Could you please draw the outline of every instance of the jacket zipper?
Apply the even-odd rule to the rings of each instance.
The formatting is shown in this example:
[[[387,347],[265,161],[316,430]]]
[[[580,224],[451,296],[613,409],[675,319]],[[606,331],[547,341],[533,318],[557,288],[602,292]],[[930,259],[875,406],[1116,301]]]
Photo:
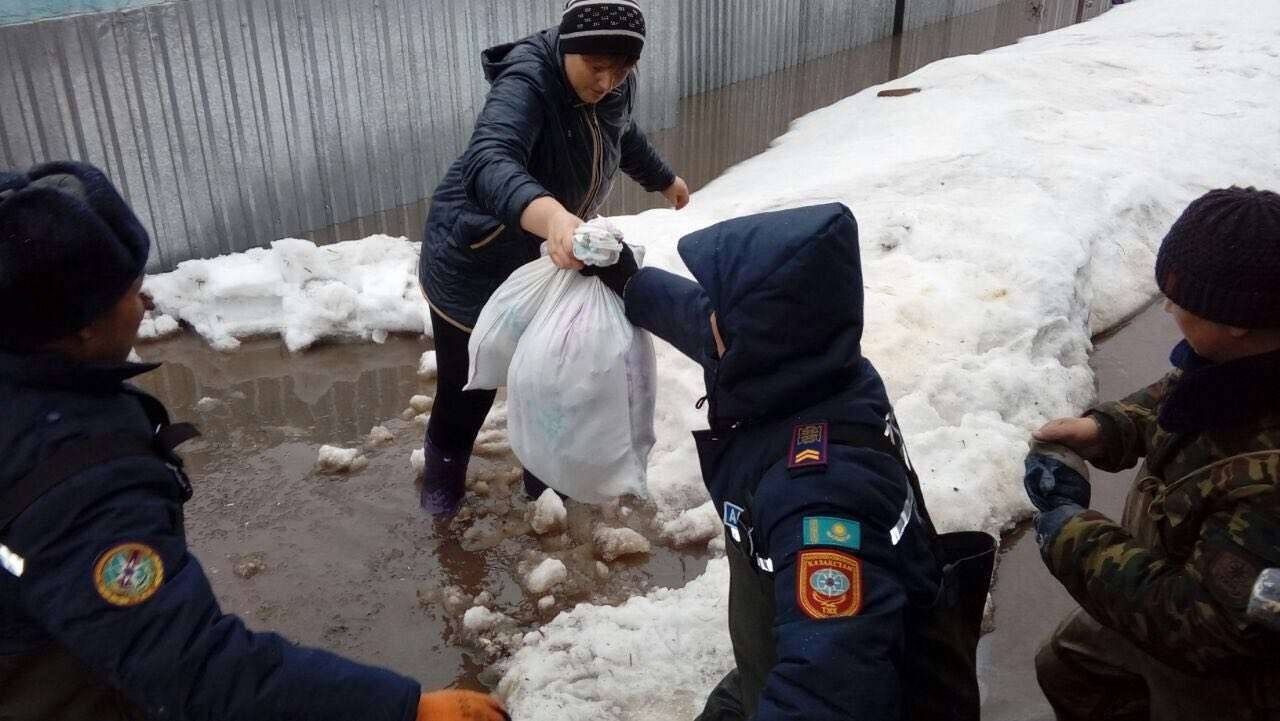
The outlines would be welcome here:
[[[591,133],[593,145],[592,172],[592,178],[588,192],[577,214],[581,219],[591,209],[591,205],[598,190],[598,182],[601,175],[600,168],[601,163],[600,154],[602,141],[599,134],[598,126],[595,120],[595,108],[593,105],[589,114],[584,108],[584,115],[586,116]]]
[[[469,245],[470,249],[475,250],[485,246],[491,242],[500,234],[505,230],[505,224],[501,224],[491,233],[479,241]]]

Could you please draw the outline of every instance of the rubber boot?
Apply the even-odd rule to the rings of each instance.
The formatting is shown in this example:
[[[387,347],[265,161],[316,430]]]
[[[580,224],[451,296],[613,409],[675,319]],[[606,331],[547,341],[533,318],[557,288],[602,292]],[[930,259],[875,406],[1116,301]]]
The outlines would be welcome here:
[[[466,489],[465,482],[470,452],[457,452],[448,454],[437,448],[428,435],[424,443],[425,462],[420,503],[423,510],[436,516],[453,516],[462,505]]]

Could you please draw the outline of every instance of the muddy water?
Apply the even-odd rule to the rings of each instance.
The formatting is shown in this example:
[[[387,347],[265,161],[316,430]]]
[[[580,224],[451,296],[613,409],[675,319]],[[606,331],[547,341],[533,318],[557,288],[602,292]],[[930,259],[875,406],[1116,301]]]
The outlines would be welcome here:
[[[656,547],[645,557],[612,564],[607,577],[599,576],[589,539],[594,523],[631,526],[653,539],[651,510],[638,502],[600,510],[571,505],[568,531],[541,538],[530,533],[514,458],[505,446],[489,446],[473,460],[471,506],[451,524],[436,524],[418,512],[409,455],[421,443],[422,427],[400,416],[412,394],[432,394],[431,380],[416,376],[418,356],[430,346],[420,339],[392,338],[385,345],[327,346],[291,356],[277,340],[250,341],[234,354],[214,354],[197,338],[183,336],[139,348],[145,358],[166,363],[142,382],[169,404],[176,418],[200,422],[206,435],[184,449],[197,491],[187,511],[191,542],[226,610],[242,615],[250,625],[397,669],[432,685],[480,686],[485,666],[511,644],[512,636],[578,601],[616,602],[653,585],[679,585],[703,571],[707,557],[698,550]],[[1062,26],[1079,0],[1013,0],[983,11],[682,101],[678,127],[650,134],[659,149],[696,190],[734,164],[760,152],[797,117],[868,87],[902,76],[938,58],[981,51]],[[997,594],[997,631],[986,644],[987,718],[1020,719],[1041,711],[1029,664],[1035,643],[1068,605],[1024,542],[1015,544],[1006,557]],[[420,239],[426,201],[310,233],[321,243],[385,232]],[[319,445],[362,446],[372,426],[382,424],[394,434],[392,443],[366,448],[367,468],[348,474],[325,475],[314,470]],[[518,582],[533,563],[549,554],[564,559],[572,574],[545,612]],[[476,638],[462,631],[460,617],[477,600],[514,618],[510,625]],[[662,202],[625,179],[617,184],[603,213],[638,212]]]
[[[167,402],[175,418],[197,421],[205,435],[183,447],[196,492],[186,515],[192,550],[205,566],[224,608],[245,618],[252,628],[276,630],[289,638],[395,668],[432,686],[458,684],[478,687],[482,670],[512,643],[511,635],[580,601],[615,603],[654,585],[680,586],[704,570],[706,553],[657,547],[649,555],[610,563],[608,577],[600,577],[590,540],[594,523],[631,527],[653,538],[651,511],[637,502],[599,511],[571,504],[567,532],[540,537],[531,533],[516,460],[502,442],[479,446],[471,467],[472,500],[457,520],[440,525],[419,512],[410,453],[421,446],[423,426],[400,417],[413,394],[433,394],[432,379],[417,376],[418,358],[429,346],[420,339],[393,338],[383,345],[335,345],[291,356],[277,340],[251,341],[233,354],[211,353],[200,339],[189,335],[138,348],[146,359],[165,363],[140,383]],[[571,579],[553,591],[556,603],[544,611],[519,582],[533,564],[549,554],[565,560]],[[326,474],[315,469],[320,444],[363,448],[369,465],[356,473]],[[461,629],[460,616],[482,595],[480,602],[513,617],[512,625],[471,638]],[[370,447],[366,440],[373,425],[384,425],[395,437],[390,443]]]
[[[1034,659],[1037,648],[1076,604],[1043,566],[1033,535],[1025,527],[1005,541],[993,595],[995,607],[994,631],[983,640],[980,656],[985,697],[983,717],[986,721],[1051,721],[1053,714],[1035,682]],[[1169,315],[1157,304],[1135,317],[1130,323],[1100,341],[1091,362],[1097,374],[1099,400],[1116,400],[1159,378],[1169,369],[1168,353],[1181,336]],[[1093,492],[1092,507],[1118,520],[1134,471],[1112,474],[1092,469]]]

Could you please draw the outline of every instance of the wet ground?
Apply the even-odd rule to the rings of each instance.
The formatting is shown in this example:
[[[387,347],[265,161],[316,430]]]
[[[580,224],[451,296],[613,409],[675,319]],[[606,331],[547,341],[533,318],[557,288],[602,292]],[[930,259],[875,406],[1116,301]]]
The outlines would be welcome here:
[[[415,372],[428,340],[393,337],[384,345],[331,345],[292,355],[276,340],[249,341],[233,354],[215,354],[200,339],[187,335],[139,347],[144,358],[166,363],[142,382],[168,404],[177,419],[198,421],[206,435],[183,448],[197,489],[187,515],[192,548],[205,565],[225,610],[242,615],[253,628],[277,631],[298,642],[318,645],[415,675],[427,686],[483,684],[485,667],[523,630],[580,601],[615,602],[656,585],[680,585],[702,572],[707,559],[702,549],[670,549],[656,543],[648,555],[615,561],[602,576],[590,541],[594,525],[629,526],[656,540],[649,508],[638,502],[597,510],[571,504],[567,530],[542,536],[531,533],[515,460],[494,426],[472,463],[470,508],[450,524],[438,525],[419,513],[409,454],[420,446],[423,428],[406,409],[413,394],[432,395],[432,380]],[[655,143],[695,190],[735,163],[759,153],[797,117],[863,89],[893,79],[941,57],[978,52],[1069,23],[1078,0],[1015,0],[977,13],[682,101],[680,125],[651,135]],[[1040,564],[1032,541],[1013,541],[1004,557],[996,592],[996,630],[984,644],[987,719],[1012,721],[1047,717],[1030,667],[1035,647],[1071,605]],[[1138,385],[1109,358],[1147,352],[1153,377],[1167,348],[1158,320],[1145,316],[1100,349],[1097,360],[1103,396],[1114,396]],[[311,233],[318,242],[391,232],[418,238],[426,205],[422,203]],[[529,567],[547,555],[564,559],[571,574],[546,610],[520,584]],[[351,474],[324,474],[314,468],[321,444],[362,449],[369,465]],[[476,602],[512,616],[512,622],[477,636],[463,631],[460,616]],[[661,201],[626,181],[618,183],[603,213],[637,212]],[[1118,507],[1125,482],[1099,481],[1099,504]],[[384,425],[393,437],[386,444],[368,445],[370,428]]]
[[[511,642],[511,635],[580,601],[615,603],[655,585],[680,586],[703,571],[706,553],[655,546],[649,555],[615,560],[602,577],[591,541],[594,525],[628,526],[656,539],[650,511],[641,503],[596,510],[571,503],[565,531],[539,536],[531,531],[516,461],[501,439],[480,444],[471,465],[469,506],[452,522],[438,525],[419,511],[410,454],[421,445],[423,427],[406,411],[414,394],[433,394],[433,380],[417,375],[419,356],[430,347],[418,339],[393,338],[383,345],[335,345],[292,356],[275,340],[251,341],[231,355],[211,352],[198,337],[187,335],[138,348],[145,359],[165,364],[140,382],[166,402],[175,418],[194,420],[205,434],[182,448],[196,491],[186,513],[190,544],[207,571],[225,610],[241,615],[253,628],[275,630],[298,642],[317,645],[414,675],[428,686],[477,685],[483,668]],[[571,577],[553,591],[556,603],[543,610],[520,583],[526,572],[547,555],[562,558]],[[351,473],[323,473],[316,468],[321,444],[362,449],[368,466]],[[514,623],[470,637],[459,624],[464,611],[478,603],[511,616]],[[388,443],[369,444],[369,432],[379,424],[394,436]],[[486,437],[500,439],[500,426]]]
[[[985,637],[979,652],[985,696],[983,718],[987,721],[1051,721],[1053,716],[1036,683],[1033,660],[1040,644],[1076,604],[1043,566],[1033,535],[1024,527],[1004,540],[993,597],[995,611],[993,632]],[[1169,369],[1168,353],[1181,336],[1171,317],[1157,303],[1098,343],[1091,361],[1097,375],[1098,397],[1103,400],[1118,399],[1158,379]],[[1113,474],[1092,469],[1091,477],[1093,489],[1092,507],[1118,519],[1135,471]]]

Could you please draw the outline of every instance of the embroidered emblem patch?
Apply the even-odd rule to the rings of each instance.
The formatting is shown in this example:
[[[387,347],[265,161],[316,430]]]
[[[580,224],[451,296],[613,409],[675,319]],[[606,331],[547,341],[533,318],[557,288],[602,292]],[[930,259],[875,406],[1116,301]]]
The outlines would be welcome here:
[[[821,545],[832,546],[840,546],[855,551],[860,549],[861,535],[861,527],[859,522],[836,517],[810,517],[803,518],[803,544],[807,546]]]
[[[808,617],[817,620],[856,616],[861,610],[863,593],[860,560],[842,551],[822,550],[801,550],[797,556],[797,602],[801,609]]]
[[[94,568],[94,582],[97,590],[104,600],[114,605],[128,607],[145,602],[158,591],[164,579],[163,563],[158,553],[148,545],[137,543],[127,543],[113,547],[100,556]]]
[[[744,509],[737,505],[726,501],[723,505],[723,522],[725,526],[729,528],[731,535],[736,543],[742,541],[740,528]]]
[[[790,451],[788,458],[788,468],[792,470],[823,466],[828,463],[828,423],[797,424],[794,428]]]

